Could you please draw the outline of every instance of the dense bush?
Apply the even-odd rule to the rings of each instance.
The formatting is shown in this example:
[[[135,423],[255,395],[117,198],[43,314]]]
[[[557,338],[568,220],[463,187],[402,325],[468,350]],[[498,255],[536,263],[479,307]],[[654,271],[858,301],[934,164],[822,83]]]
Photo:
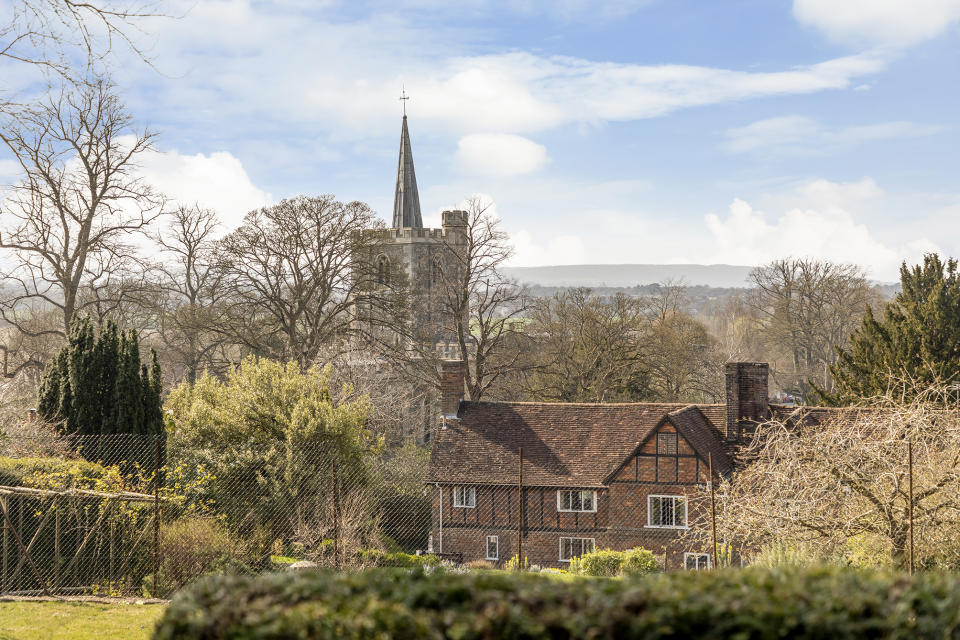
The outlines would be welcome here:
[[[655,555],[650,551],[640,548],[625,551],[618,551],[607,549],[602,549],[587,553],[580,557],[571,559],[570,572],[583,575],[599,577],[616,577],[622,575],[638,576],[657,572],[659,568],[659,563]]]
[[[646,575],[658,572],[660,569],[660,564],[657,558],[653,552],[642,548],[635,548],[625,552],[621,572],[625,576],[637,576]]]
[[[823,567],[791,572],[753,568],[712,572],[681,572],[627,580],[560,581],[535,575],[494,572],[455,574],[434,571],[427,575],[418,570],[380,570],[342,575],[323,572],[206,579],[181,592],[170,604],[155,633],[154,640],[234,638],[384,638],[473,640],[559,638],[716,639],[736,637],[742,640],[776,638],[960,638],[960,577],[938,573],[921,574],[913,578],[898,573]]]
[[[144,589],[147,594],[156,597],[165,597],[196,578],[209,573],[244,573],[250,571],[247,567],[251,560],[241,545],[221,523],[212,518],[188,517],[162,524],[160,532],[160,554],[161,562],[157,581],[159,593],[148,593],[152,586],[152,574],[144,579]]]
[[[429,566],[435,566],[440,564],[439,558],[435,555],[430,554],[418,556],[401,552],[386,553],[378,559],[377,566],[384,567],[403,567],[407,568]]]
[[[106,491],[125,489],[124,481],[116,467],[104,465],[80,459],[66,459],[55,457],[40,457],[16,458],[0,457],[0,485],[19,486],[52,490],[87,489]]]
[[[570,566],[570,571],[578,574],[601,577],[615,577],[620,575],[624,559],[624,552],[607,549],[600,549],[572,559]]]

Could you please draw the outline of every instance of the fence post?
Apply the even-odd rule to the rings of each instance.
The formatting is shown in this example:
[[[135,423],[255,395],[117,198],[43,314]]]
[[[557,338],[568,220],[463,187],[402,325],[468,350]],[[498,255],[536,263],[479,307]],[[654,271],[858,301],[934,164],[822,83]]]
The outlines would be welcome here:
[[[62,562],[60,544],[60,533],[61,529],[60,518],[60,509],[59,500],[56,496],[53,501],[54,515],[54,584],[60,584],[60,568]]]
[[[708,453],[708,466],[710,493],[711,513],[712,545],[712,558],[714,570],[719,568],[717,546],[716,521],[715,494],[715,487],[712,460],[712,453]]]
[[[908,566],[910,575],[914,574],[914,538],[913,479],[913,462],[912,441],[908,440],[907,444],[908,450],[908,490],[909,494],[908,505],[908,522],[909,544],[909,559]]]
[[[333,497],[333,541],[334,563],[337,572],[341,569],[339,544],[340,532],[340,510],[338,490],[338,482],[336,460],[331,461],[332,476],[331,480]]]
[[[0,592],[5,592],[7,588],[8,556],[8,540],[9,530],[5,519],[3,523],[2,542],[2,577],[0,577]],[[0,507],[5,513],[8,508],[8,497],[3,495],[0,499]]]
[[[518,485],[518,504],[519,512],[517,538],[517,546],[518,570],[523,570],[524,566],[523,555],[523,539],[524,517],[524,507],[523,466],[523,450],[522,446],[519,450]]]
[[[160,435],[154,437],[154,472],[153,476],[154,494],[154,519],[153,542],[153,565],[152,588],[152,595],[154,598],[158,597],[158,575],[160,560],[159,533],[160,525],[160,500],[159,496],[160,474]]]

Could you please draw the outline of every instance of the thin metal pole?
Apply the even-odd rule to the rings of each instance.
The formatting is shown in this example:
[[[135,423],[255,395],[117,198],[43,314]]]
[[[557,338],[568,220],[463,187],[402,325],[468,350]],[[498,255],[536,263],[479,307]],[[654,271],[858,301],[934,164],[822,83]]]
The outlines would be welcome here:
[[[908,440],[908,490],[909,494],[908,507],[909,556],[908,566],[910,575],[914,574],[914,537],[913,480],[913,462],[912,441]]]
[[[523,448],[521,447],[519,451],[518,486],[518,504],[519,512],[517,538],[517,556],[518,562],[517,566],[519,571],[523,569],[523,522],[524,518],[523,471]]]
[[[160,437],[155,435],[154,442],[154,475],[153,479],[154,489],[154,514],[153,547],[153,560],[152,595],[154,598],[158,597],[158,576],[160,560],[159,529],[160,531],[160,500],[159,496],[160,474]]]
[[[61,525],[60,522],[60,508],[56,496],[53,501],[54,515],[54,584],[60,584],[60,568],[62,561],[61,555],[60,538]]]
[[[708,466],[710,493],[711,509],[712,545],[712,558],[714,570],[719,567],[718,562],[716,520],[715,487],[712,460],[712,453],[708,453]]]
[[[8,554],[8,540],[9,532],[6,520],[3,522],[2,545],[2,579],[0,579],[0,591],[5,592],[7,588]],[[0,507],[6,512],[8,505],[8,497],[4,496],[0,498]]]
[[[332,471],[333,512],[333,540],[334,562],[336,570],[340,571],[340,552],[339,548],[340,544],[340,520],[337,469],[336,462],[334,459],[331,463]]]

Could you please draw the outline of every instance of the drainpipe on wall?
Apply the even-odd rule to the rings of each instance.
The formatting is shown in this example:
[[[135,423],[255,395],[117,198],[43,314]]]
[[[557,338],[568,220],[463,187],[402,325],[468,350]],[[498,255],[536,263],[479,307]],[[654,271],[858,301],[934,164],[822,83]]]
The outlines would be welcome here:
[[[434,483],[438,490],[439,496],[439,521],[438,554],[443,552],[443,493],[438,483]]]

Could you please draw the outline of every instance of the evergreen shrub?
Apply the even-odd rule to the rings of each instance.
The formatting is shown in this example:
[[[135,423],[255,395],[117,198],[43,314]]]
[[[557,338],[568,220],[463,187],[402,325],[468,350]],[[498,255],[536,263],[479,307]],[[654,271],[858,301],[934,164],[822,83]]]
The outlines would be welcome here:
[[[172,600],[155,632],[154,639],[288,638],[335,639],[383,638],[484,640],[609,638],[646,640],[696,638],[701,640],[789,638],[802,639],[847,638],[960,638],[960,575],[930,572],[911,577],[901,573],[833,567],[818,567],[793,571],[753,568],[707,572],[678,572],[628,580],[563,581],[530,574],[498,572],[449,573],[442,570],[377,570],[344,574],[315,571],[293,574],[206,578],[185,589]]]

